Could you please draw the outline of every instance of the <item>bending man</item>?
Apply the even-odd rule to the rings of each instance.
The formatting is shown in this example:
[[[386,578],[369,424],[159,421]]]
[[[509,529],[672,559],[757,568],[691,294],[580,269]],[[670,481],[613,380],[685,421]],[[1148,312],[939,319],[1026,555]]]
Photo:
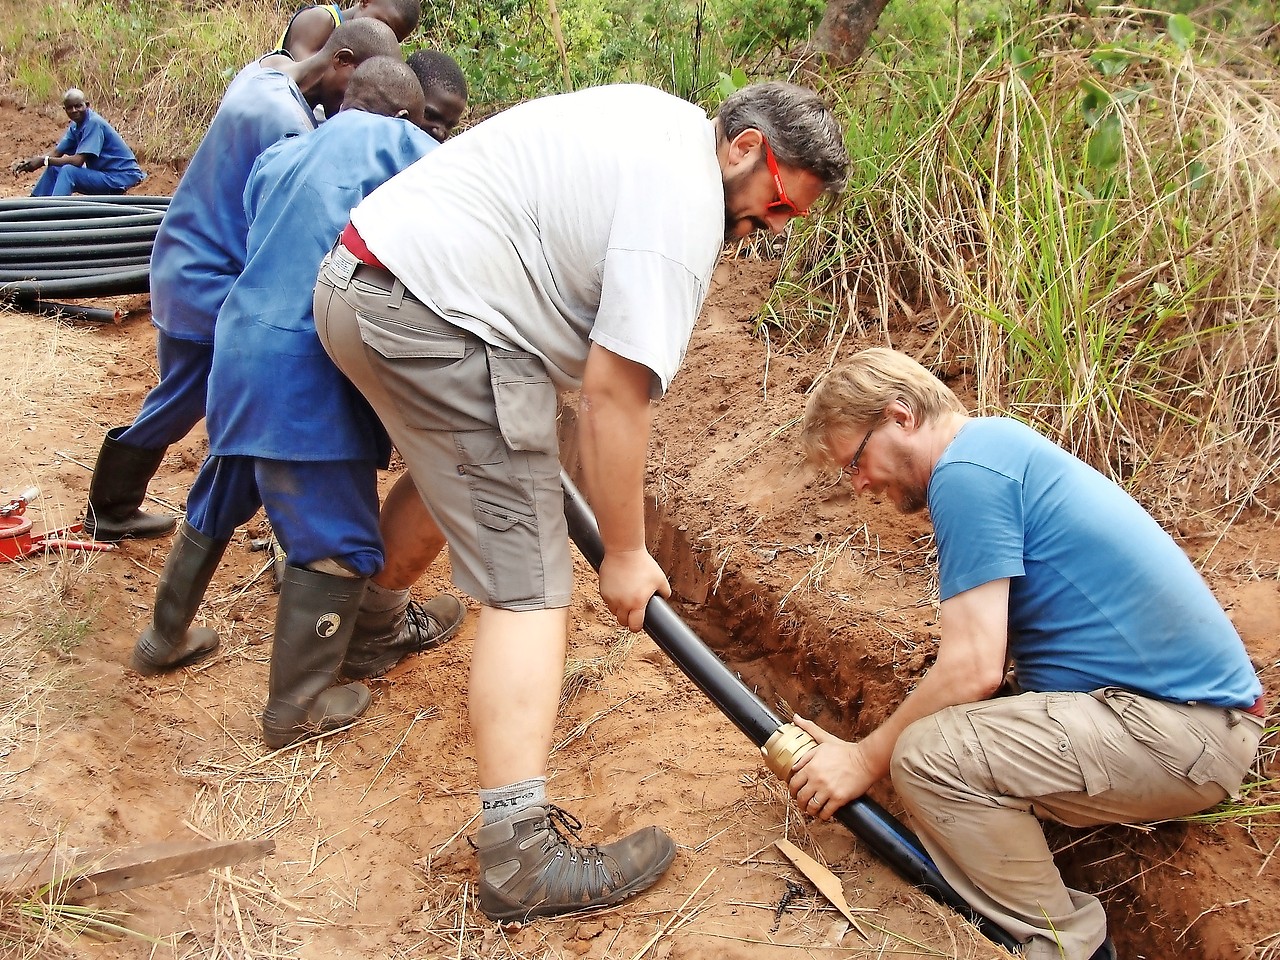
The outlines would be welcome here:
[[[377,467],[387,465],[390,443],[368,405],[333,365],[318,341],[312,316],[312,292],[318,267],[353,207],[375,187],[433,150],[437,143],[406,117],[421,120],[425,96],[413,71],[397,58],[375,57],[355,70],[341,112],[313,132],[275,144],[257,160],[246,184],[244,206],[249,226],[246,263],[219,312],[209,386],[209,455],[196,478],[188,502],[188,514],[164,567],[151,626],[135,645],[133,668],[148,674],[170,668],[195,648],[211,650],[217,636],[189,625],[233,531],[264,507],[288,559],[278,601],[263,739],[273,749],[353,721],[368,707],[371,693],[361,683],[333,686],[340,671],[352,679],[372,675],[371,666],[389,666],[411,651],[400,644],[399,598],[368,583],[384,562],[378,523]],[[463,619],[462,603],[446,594],[427,603],[421,613],[435,623],[419,649],[452,635]],[[360,639],[356,649],[348,649],[354,630]]]
[[[468,692],[484,823],[477,834],[481,908],[491,918],[508,922],[619,902],[657,881],[675,854],[671,839],[652,827],[603,847],[572,848],[562,834],[578,822],[546,801],[546,773],[564,666],[571,573],[557,445],[557,389],[580,387],[579,428],[587,492],[599,518],[606,553],[601,570],[601,595],[620,623],[639,631],[648,599],[671,588],[645,546],[643,484],[652,399],[665,393],[683,357],[723,242],[761,229],[778,232],[826,193],[842,187],[848,162],[840,127],[814,94],[787,83],[748,86],[728,99],[714,121],[686,101],[640,86],[603,87],[532,101],[482,122],[386,183],[352,211],[352,223],[322,269],[316,291],[316,327],[329,353],[377,411],[449,545],[454,583],[481,605]]]
[[[802,437],[812,462],[842,467],[857,494],[885,495],[904,513],[928,508],[938,548],[942,635],[935,664],[887,721],[857,743],[843,741],[801,717],[794,718],[820,745],[796,763],[790,790],[809,813],[826,819],[889,773],[922,841],[944,876],[973,907],[1024,943],[1027,960],[1115,960],[1102,906],[1094,896],[1064,886],[1036,817],[1076,826],[1163,820],[1199,812],[1234,794],[1251,766],[1263,727],[1262,689],[1237,632],[1187,557],[1146,511],[1111,481],[1024,425],[1008,418],[970,418],[949,388],[904,354],[879,348],[865,350],[824,378],[808,402]],[[993,698],[1006,680],[1006,660],[1013,660],[1016,695]]]

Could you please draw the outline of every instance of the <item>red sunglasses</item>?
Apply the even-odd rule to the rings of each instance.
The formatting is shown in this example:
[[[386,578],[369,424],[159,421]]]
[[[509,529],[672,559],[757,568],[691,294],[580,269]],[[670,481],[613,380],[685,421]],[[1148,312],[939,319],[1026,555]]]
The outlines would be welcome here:
[[[787,196],[780,174],[776,159],[767,140],[763,136],[761,141],[764,147],[766,162],[778,192],[778,199],[767,204],[766,211],[781,211],[791,216],[800,217],[809,216],[810,208],[801,208]]]

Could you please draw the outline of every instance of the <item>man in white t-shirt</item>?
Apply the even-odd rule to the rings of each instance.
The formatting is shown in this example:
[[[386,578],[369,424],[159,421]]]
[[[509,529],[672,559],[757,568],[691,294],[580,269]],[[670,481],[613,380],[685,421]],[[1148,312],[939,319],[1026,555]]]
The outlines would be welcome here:
[[[370,401],[408,465],[409,475],[450,547],[454,582],[481,605],[468,692],[484,822],[477,835],[481,909],[494,920],[517,921],[619,902],[656,882],[674,857],[674,843],[654,826],[604,847],[572,847],[563,837],[581,824],[546,800],[546,769],[563,674],[572,577],[560,482],[556,424],[557,390],[579,388],[579,445],[587,494],[599,520],[605,553],[600,572],[602,598],[619,623],[638,632],[650,597],[670,594],[669,583],[645,547],[643,484],[652,402],[666,391],[682,359],[724,241],[762,230],[779,233],[814,202],[844,186],[848,163],[842,129],[814,93],[788,83],[773,82],[745,87],[726,100],[716,118],[673,96],[642,86],[602,87],[529,102],[479,124],[396,176],[362,202],[321,270],[315,300],[316,329],[334,361]],[[388,569],[396,563],[397,531],[422,529],[384,509]],[[419,574],[439,548],[435,540],[399,545]],[[406,514],[423,509],[416,496],[388,498]]]

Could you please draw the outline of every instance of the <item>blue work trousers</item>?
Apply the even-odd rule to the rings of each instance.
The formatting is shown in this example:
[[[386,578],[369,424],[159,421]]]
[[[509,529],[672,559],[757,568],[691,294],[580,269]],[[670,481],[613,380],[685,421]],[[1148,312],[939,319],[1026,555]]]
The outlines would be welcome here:
[[[292,462],[240,456],[207,457],[188,496],[187,519],[200,533],[216,541],[229,541],[236,528],[251,519],[261,505],[265,510],[273,531],[292,566],[302,567],[324,559],[332,559],[360,577],[370,577],[381,569],[385,560],[379,526],[379,505],[376,464],[371,460]]]
[[[121,195],[144,179],[135,173],[108,173],[68,164],[46,167],[30,194],[34,197],[54,197],[69,196],[74,193],[89,195]]]
[[[136,420],[116,438],[119,442],[147,449],[165,448],[184,438],[205,415],[208,382],[213,356],[213,345],[174,338],[158,332],[157,355],[160,371],[160,382],[147,394]]]

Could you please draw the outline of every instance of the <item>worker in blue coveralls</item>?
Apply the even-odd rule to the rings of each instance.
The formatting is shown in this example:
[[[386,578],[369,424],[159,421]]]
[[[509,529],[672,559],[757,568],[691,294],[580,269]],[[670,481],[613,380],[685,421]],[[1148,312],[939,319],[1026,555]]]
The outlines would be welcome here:
[[[362,18],[342,25],[318,55],[297,63],[277,54],[246,65],[230,84],[208,130],[176,190],[157,233],[149,269],[153,321],[158,330],[157,352],[161,381],[149,392],[133,425],[109,429],[99,453],[90,484],[84,531],[100,540],[160,537],[173,531],[176,518],[145,513],[139,506],[168,446],[181,439],[204,417],[207,379],[212,358],[214,325],[222,303],[244,264],[247,228],[242,201],[245,183],[256,157],[278,140],[308,132],[317,125],[312,108],[322,103],[337,112],[355,66],[376,55],[399,56],[398,42],[389,27],[374,18]]]
[[[187,515],[162,574],[153,622],[135,646],[133,666],[146,673],[215,649],[217,634],[168,615],[174,608],[193,613],[233,531],[263,506],[288,559],[279,594],[262,739],[272,750],[352,721],[369,706],[370,692],[362,683],[334,686],[337,676],[366,677],[375,661],[389,657],[391,666],[408,652],[388,619],[385,592],[362,608],[369,578],[382,568],[384,553],[378,522],[377,468],[388,466],[390,440],[370,407],[328,358],[316,334],[311,302],[318,268],[357,203],[373,189],[438,145],[411,120],[420,120],[425,96],[414,72],[397,58],[378,57],[364,63],[354,74],[341,112],[312,133],[275,144],[260,156],[247,181],[243,204],[249,226],[246,264],[219,311],[209,383],[208,424],[210,451],[190,492]],[[432,645],[454,634],[466,610],[457,598],[444,594],[422,606],[435,627],[428,639]],[[357,627],[362,643],[347,649]]]
[[[420,0],[361,0],[346,9],[337,4],[320,4],[304,7],[295,13],[282,33],[278,45],[278,51],[286,54],[296,60],[302,60],[313,55],[322,48],[335,29],[343,23],[363,17],[371,17],[381,20],[392,29],[398,40],[403,42],[416,27],[420,17]]]
[[[115,129],[89,106],[89,101],[81,90],[72,87],[63,95],[63,108],[70,121],[66,132],[56,145],[53,152],[16,161],[10,169],[15,174],[44,170],[30,194],[35,197],[69,196],[75,193],[90,195],[119,195],[142,182],[146,176],[133,153]]]

